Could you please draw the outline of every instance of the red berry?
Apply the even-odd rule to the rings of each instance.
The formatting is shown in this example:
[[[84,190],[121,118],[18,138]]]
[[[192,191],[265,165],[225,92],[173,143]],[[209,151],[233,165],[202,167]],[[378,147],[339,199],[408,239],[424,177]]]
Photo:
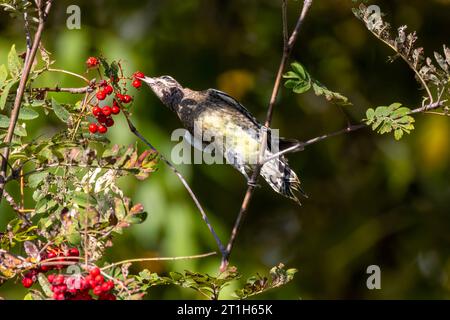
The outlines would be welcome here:
[[[65,295],[62,293],[56,293],[56,291],[53,295],[54,300],[65,300]]]
[[[105,93],[108,95],[110,95],[113,91],[113,87],[111,85],[107,85],[104,89]]]
[[[119,93],[117,93],[116,96],[117,99],[121,101],[122,101],[122,100],[124,96],[125,95],[123,95]]]
[[[107,128],[106,126],[102,125],[101,124],[98,128],[98,132],[102,134],[106,133],[108,129]]]
[[[54,251],[50,251],[49,253],[48,251],[47,258],[50,259],[55,258],[57,256],[55,252]]]
[[[106,80],[102,80],[99,82],[99,86],[101,87],[104,87],[108,85]]]
[[[87,67],[89,68],[93,68],[99,65],[99,60],[95,57],[89,57],[86,62]]]
[[[101,90],[102,91],[98,91],[96,95],[97,99],[99,100],[103,100],[105,99],[107,94],[106,93],[105,91]]]
[[[112,112],[111,107],[107,106],[104,106],[102,109],[102,111],[103,115],[107,116],[111,115]]]
[[[66,290],[68,289],[66,284],[63,284],[58,286],[59,290],[59,292],[63,293],[68,291]]]
[[[140,88],[142,86],[142,82],[139,80],[137,79],[132,82],[132,86],[136,88]]]
[[[103,113],[101,114],[97,117],[97,120],[101,123],[105,123],[107,118]]]
[[[53,283],[53,282],[55,278],[55,274],[51,274],[47,276],[48,281],[51,283]]]
[[[101,274],[101,270],[97,267],[95,267],[91,269],[89,273],[92,277],[95,277]]]
[[[143,73],[139,71],[138,71],[134,73],[133,76],[135,78],[143,78],[145,77],[144,73]]]
[[[101,112],[101,108],[98,106],[96,106],[92,108],[92,112],[95,117],[97,117]]]
[[[93,291],[94,295],[100,296],[102,293],[103,292],[102,289],[101,285],[99,286],[94,287]]]
[[[65,281],[65,279],[64,275],[60,274],[58,274],[54,279],[53,284],[57,286],[63,285]]]
[[[123,103],[127,103],[126,104],[131,102],[132,101],[132,97],[129,95],[123,95],[121,100]]]
[[[74,257],[78,257],[80,254],[79,250],[76,248],[70,248],[68,252],[68,255]]]
[[[44,272],[44,273],[52,269],[52,266],[47,265],[43,265],[41,266],[40,266],[39,270],[40,272]]]
[[[89,131],[93,134],[95,134],[98,130],[98,126],[96,124],[92,123],[89,125]]]
[[[114,120],[110,117],[107,118],[105,123],[107,127],[112,127],[114,124]]]
[[[26,288],[30,288],[33,284],[33,280],[30,278],[26,277],[22,279],[22,285]]]
[[[110,290],[110,288],[108,282],[104,282],[101,286],[103,292],[106,292]]]
[[[111,110],[112,114],[116,115],[120,113],[120,107],[116,105],[113,105],[111,108]]]
[[[109,280],[105,283],[108,285],[108,290],[112,290],[114,287],[114,282],[111,280]]]
[[[98,275],[95,277],[95,281],[97,285],[100,285],[104,283],[104,277],[102,275]]]

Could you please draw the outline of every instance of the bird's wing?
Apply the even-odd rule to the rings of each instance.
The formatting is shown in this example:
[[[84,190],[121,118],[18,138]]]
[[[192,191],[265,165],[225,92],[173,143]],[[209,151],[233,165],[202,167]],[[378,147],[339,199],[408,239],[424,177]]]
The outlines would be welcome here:
[[[256,125],[259,130],[262,126],[262,125],[246,108],[235,99],[226,93],[216,89],[209,89],[205,92],[211,97],[220,101],[229,106],[233,106],[255,125]],[[282,137],[278,137],[279,140],[278,152],[293,146],[299,144],[299,141],[295,139],[287,139]],[[268,128],[267,144],[269,151],[272,151],[271,140],[272,133],[271,128]]]
[[[219,90],[215,89],[209,89],[205,92],[211,97],[220,100],[226,104],[234,107],[239,111],[254,124],[259,128],[262,126],[260,122],[241,104],[235,99],[227,94]]]

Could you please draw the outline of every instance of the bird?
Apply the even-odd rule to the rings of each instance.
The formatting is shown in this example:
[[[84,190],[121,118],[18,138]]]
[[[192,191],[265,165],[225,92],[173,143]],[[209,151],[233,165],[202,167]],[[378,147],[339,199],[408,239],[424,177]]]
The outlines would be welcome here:
[[[297,144],[298,140],[279,138],[279,147],[276,151],[272,139],[272,129],[264,127],[242,104],[226,93],[216,89],[209,89],[201,91],[193,90],[183,86],[171,76],[149,77],[145,76],[139,79],[146,83],[163,104],[176,114],[184,127],[193,139],[189,142],[195,146],[198,142],[202,147],[208,144],[213,146],[215,151],[224,157],[226,161],[244,175],[248,183],[252,183],[251,178],[259,159],[263,132],[267,130],[267,141],[264,156],[268,159],[279,151]],[[260,170],[260,174],[271,187],[276,192],[287,198],[294,200],[297,204],[301,205],[296,193],[301,193],[304,197],[308,197],[300,186],[300,181],[297,175],[289,166],[287,159],[282,155],[264,163]],[[214,140],[206,141],[204,135],[206,131]]]

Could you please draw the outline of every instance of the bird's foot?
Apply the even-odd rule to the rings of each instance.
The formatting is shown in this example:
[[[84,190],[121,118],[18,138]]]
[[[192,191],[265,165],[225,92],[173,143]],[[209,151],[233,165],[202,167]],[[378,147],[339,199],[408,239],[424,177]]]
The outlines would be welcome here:
[[[253,187],[254,188],[259,187],[257,188],[261,187],[256,181],[252,181],[250,178],[247,182],[247,184],[249,187]]]

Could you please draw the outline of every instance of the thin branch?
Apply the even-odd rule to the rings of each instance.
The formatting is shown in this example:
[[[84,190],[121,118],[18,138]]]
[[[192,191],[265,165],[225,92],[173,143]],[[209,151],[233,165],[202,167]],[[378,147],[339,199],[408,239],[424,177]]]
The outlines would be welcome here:
[[[302,8],[294,30],[288,38],[287,33],[287,3],[283,0],[282,5],[283,42],[283,52],[280,64],[276,76],[269,104],[266,118],[264,126],[269,129],[272,119],[273,111],[280,88],[284,71],[292,50],[298,37],[299,32],[309,10],[312,4],[313,0],[304,0]],[[247,211],[255,189],[258,176],[259,176],[262,165],[263,156],[265,151],[265,145],[267,142],[267,130],[264,130],[261,139],[261,144],[263,147],[260,154],[259,162],[256,166],[250,180],[240,209],[233,228],[231,234],[229,241],[226,248],[226,254],[222,259],[220,270],[225,271],[228,266],[230,257],[233,247],[244,217]]]
[[[101,270],[105,270],[121,265],[129,263],[138,262],[159,261],[168,261],[187,260],[203,258],[215,255],[218,253],[214,252],[210,252],[208,253],[202,254],[189,256],[169,257],[161,257],[145,258],[141,258],[129,259],[110,264],[102,268],[101,269]]]
[[[370,29],[368,30],[379,40],[389,47],[401,57],[403,61],[407,64],[409,68],[413,70],[419,80],[426,91],[429,99],[430,104],[434,103],[434,99],[430,89],[427,83],[420,73],[408,59],[408,58],[399,52],[395,46],[388,41],[384,39],[372,30]]]
[[[177,176],[180,180],[190,195],[201,214],[202,218],[213,236],[222,255],[222,257],[225,257],[227,253],[224,246],[221,241],[210,222],[207,216],[205,211],[201,205],[198,199],[186,180],[182,175],[171,162],[164,157],[151,143],[139,132],[129,118],[128,114],[124,111],[124,115],[128,124],[130,131],[140,139],[144,143],[150,148],[159,153],[160,157],[167,165]]]
[[[320,142],[329,138],[348,133],[356,131],[367,127],[367,124],[363,123],[359,123],[361,124],[350,125],[340,130],[312,138],[303,142],[300,142],[291,147],[290,147],[270,156],[270,157],[264,159],[263,164],[264,164],[283,155],[296,152],[303,151],[306,147],[316,143]],[[445,115],[445,114],[433,112],[427,110],[433,110],[442,107],[443,102],[434,102],[436,103],[429,104],[422,107],[411,110],[410,115],[415,114],[422,113],[426,114],[428,113],[441,115]]]
[[[89,84],[90,82],[90,80],[85,77],[80,75],[76,73],[61,69],[59,69],[49,68],[48,71],[51,72],[57,72],[67,74],[81,79],[87,83]]]
[[[90,85],[88,86],[77,88],[69,88],[51,87],[33,88],[32,91],[35,92],[60,92],[65,93],[78,94],[89,93],[94,91],[94,88]]]
[[[22,71],[21,77],[13,107],[11,113],[10,121],[7,133],[4,142],[10,144],[13,138],[15,128],[17,123],[21,105],[26,86],[37,51],[39,47],[46,20],[52,5],[52,0],[48,0],[45,5],[45,8],[38,7],[39,13],[39,22],[37,30],[34,37],[34,41],[31,50],[27,54],[25,61],[25,65]],[[0,201],[2,200],[5,183],[6,173],[10,150],[9,145],[4,148],[0,169]]]

